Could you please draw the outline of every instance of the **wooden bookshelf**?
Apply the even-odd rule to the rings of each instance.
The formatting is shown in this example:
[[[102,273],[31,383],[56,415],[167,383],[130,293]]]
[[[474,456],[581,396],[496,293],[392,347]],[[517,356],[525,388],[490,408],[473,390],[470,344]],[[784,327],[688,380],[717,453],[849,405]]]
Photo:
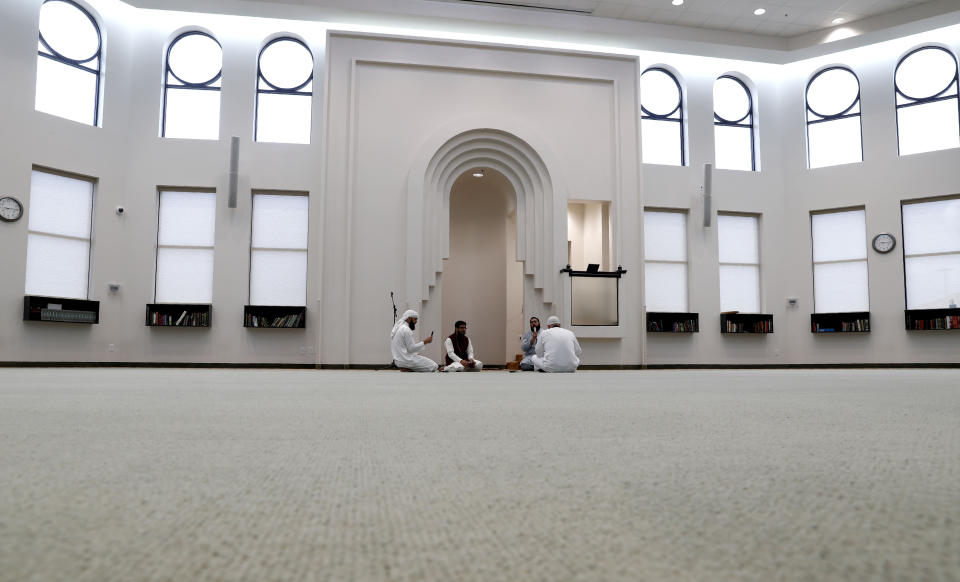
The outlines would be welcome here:
[[[766,334],[773,333],[773,314],[745,313],[722,313],[720,316],[720,330],[722,334]]]
[[[836,313],[811,313],[811,333],[866,333],[870,332],[870,312],[838,312]]]
[[[23,321],[30,321],[94,324],[99,324],[99,301],[44,296],[26,295],[24,299]]]
[[[905,310],[905,328],[909,331],[952,331],[960,329],[960,308],[942,308],[938,309],[923,309]]]
[[[647,332],[656,333],[695,333],[699,332],[699,313],[677,312],[647,312]]]
[[[162,303],[146,304],[146,314],[145,325],[149,327],[181,327],[208,328],[211,324],[211,318],[212,304]]]
[[[278,306],[244,305],[244,327],[248,328],[269,329],[305,329],[306,317],[306,306]]]

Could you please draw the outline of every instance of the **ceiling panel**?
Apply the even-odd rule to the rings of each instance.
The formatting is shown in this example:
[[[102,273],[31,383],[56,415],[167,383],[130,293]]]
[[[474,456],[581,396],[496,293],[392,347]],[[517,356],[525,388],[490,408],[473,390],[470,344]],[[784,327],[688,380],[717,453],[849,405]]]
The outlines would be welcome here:
[[[584,14],[597,17],[677,25],[715,30],[752,33],[782,37],[790,37],[832,27],[834,18],[843,17],[848,24],[862,18],[880,15],[935,1],[933,0],[777,0],[770,2],[763,0],[685,0],[681,6],[673,6],[670,0],[431,0],[437,2],[471,4],[511,5],[522,8]],[[752,14],[757,7],[765,7],[766,13],[759,16]]]

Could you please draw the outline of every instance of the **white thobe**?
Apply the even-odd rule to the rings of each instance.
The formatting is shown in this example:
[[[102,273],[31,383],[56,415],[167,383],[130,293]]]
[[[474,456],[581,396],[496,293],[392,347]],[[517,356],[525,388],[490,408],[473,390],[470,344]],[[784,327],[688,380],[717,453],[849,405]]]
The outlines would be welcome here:
[[[482,370],[482,362],[474,359],[474,352],[472,342],[468,339],[467,360],[474,360],[475,364],[473,368],[463,366],[460,362],[461,358],[455,352],[452,340],[448,336],[444,344],[447,356],[454,362],[444,367],[444,372],[459,372],[463,371],[474,372],[478,372]]]
[[[572,331],[558,327],[542,330],[538,336],[536,347],[536,354],[531,359],[535,369],[547,372],[575,372],[580,362],[579,357],[582,351],[576,336]]]
[[[394,362],[399,368],[406,368],[416,372],[434,372],[438,367],[436,362],[417,353],[423,350],[426,345],[422,342],[414,342],[413,332],[405,322],[398,327],[391,341],[391,349]]]

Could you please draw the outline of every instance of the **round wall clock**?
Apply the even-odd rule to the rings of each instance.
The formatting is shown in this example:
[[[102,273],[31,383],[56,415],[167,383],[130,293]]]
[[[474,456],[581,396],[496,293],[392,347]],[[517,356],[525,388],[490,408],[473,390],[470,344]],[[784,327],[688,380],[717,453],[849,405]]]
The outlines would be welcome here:
[[[0,198],[0,220],[11,222],[20,219],[23,213],[23,206],[16,198],[5,196]]]
[[[894,236],[888,233],[880,233],[873,238],[872,243],[874,250],[880,253],[888,253],[894,249],[896,245],[896,240]]]

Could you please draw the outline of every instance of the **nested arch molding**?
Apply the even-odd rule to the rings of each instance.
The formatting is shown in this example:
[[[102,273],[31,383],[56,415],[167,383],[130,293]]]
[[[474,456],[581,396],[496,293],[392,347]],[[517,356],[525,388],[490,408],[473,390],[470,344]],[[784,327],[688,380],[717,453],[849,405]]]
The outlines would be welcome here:
[[[534,288],[541,291],[544,302],[551,303],[555,300],[559,269],[565,261],[564,245],[559,243],[566,234],[566,196],[558,186],[558,172],[546,146],[533,147],[530,140],[519,137],[518,132],[480,123],[445,129],[424,144],[411,167],[406,194],[406,228],[404,244],[407,265],[406,296],[411,303],[425,301],[443,269],[443,259],[449,258],[449,203],[453,184],[464,171],[480,166],[490,168],[503,174],[513,187],[516,196],[517,222],[516,259],[523,261],[525,275],[532,276]]]

